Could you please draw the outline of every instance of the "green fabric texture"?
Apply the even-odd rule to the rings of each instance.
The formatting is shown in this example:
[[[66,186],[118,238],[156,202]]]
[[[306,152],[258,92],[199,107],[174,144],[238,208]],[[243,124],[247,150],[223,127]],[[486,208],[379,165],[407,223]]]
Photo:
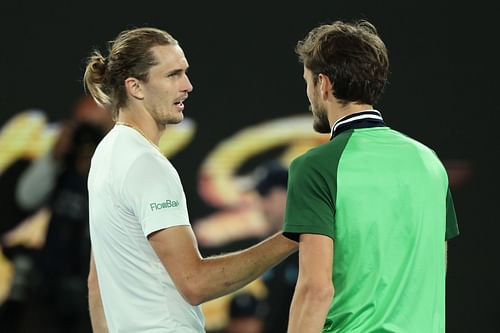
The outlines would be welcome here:
[[[445,332],[445,240],[458,234],[457,222],[449,189],[446,170],[431,149],[412,139],[387,127],[377,127],[351,130],[341,133],[331,141],[315,148],[296,159],[290,167],[284,233],[295,239],[302,233],[322,234],[334,239],[333,281],[335,288],[335,295],[329,310],[323,332],[350,333],[381,332],[404,333]]]

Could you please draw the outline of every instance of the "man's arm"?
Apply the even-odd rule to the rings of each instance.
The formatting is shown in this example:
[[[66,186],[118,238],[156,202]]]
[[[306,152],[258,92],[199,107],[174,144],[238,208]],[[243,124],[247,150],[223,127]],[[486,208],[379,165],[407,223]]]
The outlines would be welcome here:
[[[334,288],[332,280],[333,262],[333,240],[329,237],[323,235],[309,234],[303,234],[300,236],[299,249],[299,274],[290,310],[288,333],[320,333],[324,325],[329,306],[334,296]]]
[[[102,300],[101,299],[99,286],[95,264],[93,257],[91,254],[90,269],[88,279],[88,286],[89,308],[92,327],[94,333],[108,333],[108,330],[103,308]]]
[[[21,175],[17,184],[15,194],[16,201],[22,209],[30,210],[38,208],[42,206],[47,201],[55,187],[58,174],[61,168],[61,163],[53,159],[51,151],[31,163]]]
[[[158,231],[149,235],[149,241],[179,290],[188,303],[196,305],[221,296],[237,290],[263,274],[266,270],[275,265],[297,249],[297,243],[288,239],[280,233],[274,235],[256,245],[244,250],[214,257],[202,258],[198,248],[195,236],[190,226],[177,226]]]
[[[58,175],[62,170],[65,157],[71,148],[75,126],[74,121],[67,121],[62,124],[61,130],[56,141],[51,149],[47,153],[31,163],[31,164],[21,175],[17,185],[15,194],[17,203],[24,209],[30,210],[38,208],[48,200],[56,185]]]

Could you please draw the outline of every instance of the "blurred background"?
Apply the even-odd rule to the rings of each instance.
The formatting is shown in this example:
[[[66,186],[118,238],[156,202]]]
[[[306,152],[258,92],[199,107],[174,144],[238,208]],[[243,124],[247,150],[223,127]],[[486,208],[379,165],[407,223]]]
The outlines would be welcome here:
[[[89,247],[86,213],[86,175],[94,147],[113,124],[108,114],[83,95],[82,78],[86,58],[95,47],[105,52],[108,42],[124,29],[150,25],[169,31],[179,41],[190,64],[189,75],[195,89],[186,102],[184,123],[170,127],[161,142],[161,150],[175,165],[183,181],[191,220],[204,256],[250,246],[278,228],[286,184],[286,169],[292,158],[329,139],[313,132],[301,67],[294,52],[295,44],[314,26],[336,20],[367,19],[376,25],[389,50],[392,75],[382,102],[377,106],[388,125],[432,147],[444,162],[449,174],[461,235],[449,243],[447,291],[447,332],[490,332],[499,326],[495,319],[500,315],[496,237],[500,229],[494,209],[496,203],[498,135],[495,131],[498,117],[493,102],[495,57],[493,33],[498,31],[489,11],[479,2],[462,7],[445,1],[313,1],[272,3],[268,1],[186,3],[109,1],[101,2],[1,1],[0,10],[1,53],[0,112],[0,332],[90,332],[86,301],[86,280]],[[296,258],[292,258],[239,292],[203,305],[208,332],[255,333],[284,331],[288,305],[297,272]]]

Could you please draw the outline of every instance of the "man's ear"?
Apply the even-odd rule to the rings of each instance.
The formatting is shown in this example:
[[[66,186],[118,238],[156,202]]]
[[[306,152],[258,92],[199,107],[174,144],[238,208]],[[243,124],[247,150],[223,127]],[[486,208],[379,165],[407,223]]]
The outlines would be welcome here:
[[[320,73],[319,75],[318,73],[318,81],[321,95],[320,93],[320,95],[323,99],[327,99],[329,95],[332,90],[332,84],[328,76],[324,74]]]
[[[142,100],[144,97],[141,83],[139,79],[132,77],[125,79],[125,83],[124,81],[126,91],[128,95],[136,99]]]

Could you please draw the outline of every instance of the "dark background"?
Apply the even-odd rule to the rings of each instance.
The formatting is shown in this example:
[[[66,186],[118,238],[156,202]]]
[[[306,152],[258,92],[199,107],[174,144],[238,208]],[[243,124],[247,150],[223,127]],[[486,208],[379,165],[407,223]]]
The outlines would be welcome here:
[[[499,326],[496,321],[500,314],[498,279],[499,275],[498,252],[495,243],[499,229],[498,220],[493,214],[498,148],[495,130],[496,110],[493,105],[496,64],[494,49],[498,40],[492,37],[497,29],[490,10],[477,1],[460,8],[450,1],[309,1],[296,2],[248,1],[230,3],[185,1],[177,3],[145,1],[98,2],[2,1],[0,5],[0,126],[17,112],[31,108],[44,109],[50,121],[57,121],[67,116],[83,90],[81,80],[86,57],[94,47],[104,50],[107,42],[123,29],[149,25],[167,30],[181,43],[191,67],[189,74],[195,89],[186,103],[185,115],[196,122],[197,130],[193,141],[171,159],[183,179],[192,219],[205,215],[211,208],[201,200],[196,190],[198,166],[216,144],[243,128],[266,120],[307,112],[308,104],[300,65],[293,51],[296,41],[317,24],[339,19],[347,20],[365,18],[376,25],[390,52],[392,74],[383,101],[376,107],[381,110],[388,125],[413,137],[434,149],[443,160],[465,162],[473,175],[453,190],[461,235],[449,243],[447,320],[448,332],[492,332]]]

